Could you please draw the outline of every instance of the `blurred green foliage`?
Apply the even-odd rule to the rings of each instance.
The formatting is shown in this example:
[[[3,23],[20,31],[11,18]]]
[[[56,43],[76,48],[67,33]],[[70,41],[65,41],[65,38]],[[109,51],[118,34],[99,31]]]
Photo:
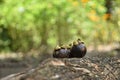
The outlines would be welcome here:
[[[107,17],[105,14],[106,10],[105,5],[105,0],[13,0],[0,0],[0,50],[23,51],[28,51],[32,49],[38,49],[42,46],[53,47],[57,44],[65,43],[69,42],[74,39],[79,37],[83,40],[89,45],[92,43],[96,44],[101,43],[111,43],[109,42],[120,40],[119,34],[120,30],[120,15],[117,14],[120,14],[120,4],[119,0],[115,0],[114,2],[112,19],[110,21],[106,21],[106,17]]]

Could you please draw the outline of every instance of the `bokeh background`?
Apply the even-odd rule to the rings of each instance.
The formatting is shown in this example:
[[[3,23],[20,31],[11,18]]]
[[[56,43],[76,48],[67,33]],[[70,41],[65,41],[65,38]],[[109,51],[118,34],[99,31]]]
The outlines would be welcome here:
[[[53,50],[54,47],[59,44],[68,44],[78,38],[80,38],[85,42],[87,46],[91,46],[95,48],[100,45],[104,45],[116,43],[118,44],[120,40],[120,1],[118,0],[13,0],[0,0],[0,51],[1,53],[16,52],[23,52],[21,53],[26,54],[29,52],[34,51],[38,51],[38,53],[46,53]]]
[[[120,55],[120,1],[118,0],[0,0],[0,78],[10,74],[15,73],[26,70],[26,69],[36,67],[42,61],[48,58],[52,57],[52,53],[56,45],[67,44],[68,44],[79,38],[83,41],[84,41],[87,47],[87,53],[85,57],[89,56],[88,57],[96,55],[99,57],[99,54],[108,58],[111,57]]]

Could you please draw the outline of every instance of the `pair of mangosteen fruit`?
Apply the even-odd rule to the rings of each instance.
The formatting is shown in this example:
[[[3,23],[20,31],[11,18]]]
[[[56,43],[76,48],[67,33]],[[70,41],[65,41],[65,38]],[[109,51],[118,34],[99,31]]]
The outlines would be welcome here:
[[[82,42],[79,38],[78,40],[73,42],[73,43],[68,45],[68,46],[63,45],[61,46],[56,46],[56,47],[53,52],[53,57],[56,58],[80,58],[84,57],[87,51],[87,49],[84,43],[85,42]]]

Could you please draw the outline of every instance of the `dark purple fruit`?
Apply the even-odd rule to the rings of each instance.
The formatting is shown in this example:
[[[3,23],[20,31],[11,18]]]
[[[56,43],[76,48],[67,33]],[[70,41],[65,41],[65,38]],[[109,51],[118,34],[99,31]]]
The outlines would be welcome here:
[[[58,47],[54,50],[53,55],[54,58],[68,58],[70,53],[70,50],[66,48],[63,46],[62,47]]]
[[[77,41],[73,42],[73,47],[71,49],[70,58],[77,57],[75,58],[80,58],[84,57],[87,51],[86,47],[84,43],[85,42],[82,42],[78,39]]]
[[[61,48],[58,46],[54,49],[53,53],[53,57],[58,58],[59,56],[58,57],[59,51]]]

